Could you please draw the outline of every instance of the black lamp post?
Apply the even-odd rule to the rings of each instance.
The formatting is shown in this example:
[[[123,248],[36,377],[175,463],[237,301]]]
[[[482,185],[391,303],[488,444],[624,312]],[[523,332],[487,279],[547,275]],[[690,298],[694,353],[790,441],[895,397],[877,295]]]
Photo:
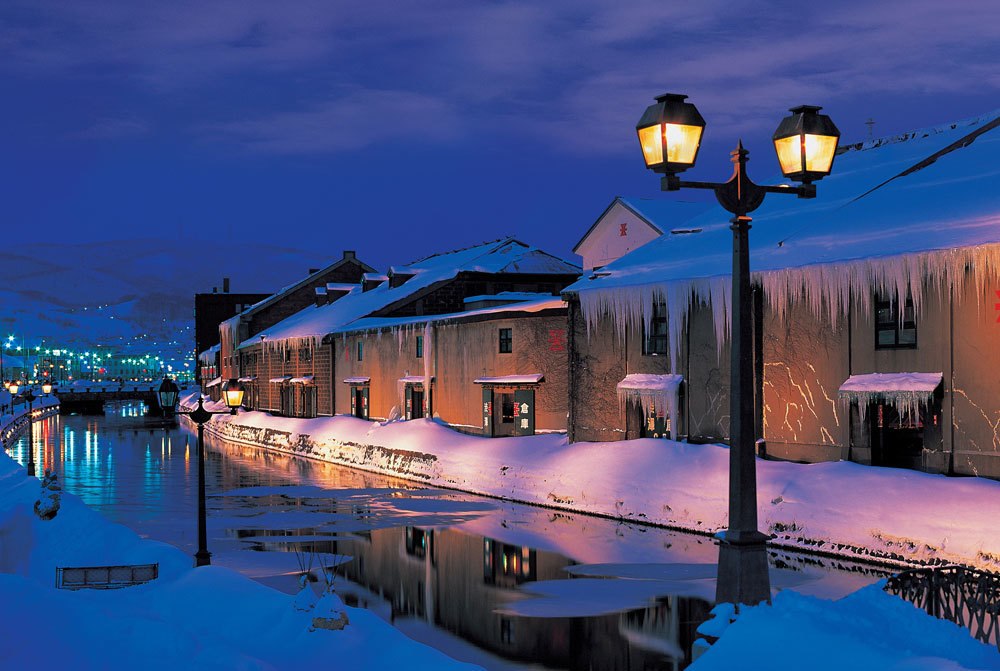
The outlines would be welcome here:
[[[676,174],[694,166],[705,124],[697,108],[684,95],[664,94],[646,110],[636,127],[647,168],[662,173],[661,190],[672,191],[687,188],[710,189],[724,208],[735,216],[730,219],[733,233],[731,345],[729,523],[720,541],[719,571],[716,601],[753,605],[771,598],[766,553],[767,536],[758,530],[755,458],[753,363],[748,233],[751,219],[747,214],[758,208],[768,193],[781,193],[812,199],[816,194],[815,182],[830,173],[840,133],[829,117],[818,113],[821,108],[812,106],[795,107],[774,133],[773,140],[783,174],[802,185],[760,186],[751,181],[746,172],[747,154],[740,141],[731,155],[735,172],[725,183],[682,181]]]
[[[195,555],[195,567],[210,565],[211,554],[207,548],[207,530],[204,462],[204,447],[203,428],[213,415],[224,414],[236,415],[242,402],[244,391],[242,385],[235,379],[227,381],[223,388],[223,395],[227,406],[230,410],[226,412],[215,412],[204,409],[202,397],[199,393],[198,406],[192,411],[176,411],[179,392],[177,384],[165,376],[157,392],[157,401],[167,418],[175,414],[186,415],[197,424],[198,436],[198,549]]]

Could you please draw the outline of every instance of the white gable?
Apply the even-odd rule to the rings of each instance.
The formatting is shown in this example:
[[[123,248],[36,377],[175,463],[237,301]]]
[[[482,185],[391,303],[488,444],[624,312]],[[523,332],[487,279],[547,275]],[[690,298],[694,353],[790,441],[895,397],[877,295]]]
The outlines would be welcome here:
[[[659,232],[655,228],[624,205],[620,200],[616,200],[613,204],[602,216],[578,245],[575,251],[582,257],[584,270],[590,270],[601,267],[640,247],[659,236]]]

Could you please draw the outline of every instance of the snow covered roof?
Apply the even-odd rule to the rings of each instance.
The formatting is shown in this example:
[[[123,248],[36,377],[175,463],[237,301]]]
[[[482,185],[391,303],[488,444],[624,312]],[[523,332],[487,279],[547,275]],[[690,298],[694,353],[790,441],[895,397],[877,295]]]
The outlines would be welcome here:
[[[615,386],[617,389],[638,392],[646,391],[651,392],[655,392],[672,391],[678,388],[683,381],[683,376],[678,374],[629,374]]]
[[[221,345],[217,344],[198,354],[199,362],[210,365],[214,363],[216,354],[220,351]]]
[[[425,382],[425,376],[415,376],[409,375],[401,378],[400,377],[398,381],[405,384],[421,384]],[[434,380],[434,376],[430,376],[430,381],[433,382]]]
[[[239,383],[240,382],[254,382],[258,379],[257,378],[256,376],[247,376],[238,378]]]
[[[360,319],[333,330],[332,333],[345,333],[368,330],[409,326],[490,315],[501,315],[511,313],[533,313],[545,310],[565,308],[567,304],[559,297],[547,295],[545,299],[519,302],[465,311],[457,313],[391,318],[374,317]]]
[[[970,266],[978,283],[1000,273],[1000,203],[996,193],[996,157],[1000,151],[1000,109],[981,117],[849,147],[835,159],[832,175],[819,182],[817,199],[801,199],[771,194],[754,213],[750,241],[750,262],[755,281],[762,284],[771,307],[780,316],[791,301],[803,298],[815,315],[829,314],[831,320],[845,312],[852,297],[861,310],[868,310],[873,288],[904,294],[911,289],[917,313],[921,311],[921,281],[911,285],[910,278],[938,277],[962,284]],[[629,322],[650,323],[655,302],[665,303],[671,354],[678,353],[680,332],[692,297],[712,306],[717,343],[728,339],[732,241],[728,213],[717,207],[684,223],[690,233],[662,235],[566,288],[565,293],[578,296],[585,319],[591,328],[608,317],[621,336]]]
[[[366,376],[355,376],[346,378],[342,381],[346,384],[366,384],[370,382],[370,377]]]
[[[839,392],[844,395],[854,395],[862,393],[889,392],[904,392],[931,393],[943,382],[943,373],[938,372],[930,373],[875,373],[850,376],[839,388]]]
[[[541,374],[529,374],[527,375],[512,375],[476,378],[473,384],[494,385],[508,385],[531,384],[537,384],[544,381],[544,376]]]
[[[463,302],[467,304],[482,301],[505,301],[512,302],[533,301],[541,299],[552,299],[552,294],[533,292],[519,292],[508,291],[495,294],[483,294],[464,298]]]
[[[291,378],[288,382],[295,384],[308,384],[312,383],[314,379],[314,375],[306,375],[304,376]]]
[[[752,215],[751,246],[751,270],[758,272],[877,256],[886,256],[1000,242],[1000,201],[996,194],[996,157],[1000,150],[1000,109],[978,118],[852,146],[836,157],[831,175],[820,181],[816,199],[800,199],[771,194]],[[732,252],[729,214],[717,206],[684,222],[687,229],[701,228],[701,232],[682,235],[665,235],[633,251],[565,289],[569,293],[731,274]]]
[[[282,383],[291,380],[291,376],[287,375],[283,376],[274,377],[269,380],[270,383]]]
[[[705,203],[686,202],[681,200],[634,198],[616,197],[594,222],[573,248],[574,254],[578,250],[613,207],[619,203],[625,207],[646,223],[659,235],[672,228],[704,212],[711,207]]]
[[[341,258],[324,268],[309,274],[304,278],[282,288],[266,298],[248,307],[233,319],[239,320],[240,315],[246,317],[276,302],[288,294],[304,286],[318,276],[325,274],[349,262],[354,262],[358,264],[367,272],[372,272],[376,270],[355,257],[354,252],[345,252]]]
[[[386,281],[366,292],[360,286],[354,286],[348,294],[328,305],[310,306],[254,336],[241,346],[253,345],[263,335],[269,343],[292,338],[320,338],[362,318],[411,298],[441,282],[453,279],[462,272],[563,274],[568,275],[579,274],[580,268],[512,238],[507,238],[464,249],[431,256],[398,269],[400,273],[413,274],[412,278],[398,287],[390,287]]]
[[[863,420],[868,403],[879,401],[892,405],[905,414],[915,415],[917,408],[920,404],[926,404],[943,381],[943,373],[939,372],[923,373],[906,372],[902,373],[877,373],[852,375],[840,386],[838,396],[842,402],[856,402]]]

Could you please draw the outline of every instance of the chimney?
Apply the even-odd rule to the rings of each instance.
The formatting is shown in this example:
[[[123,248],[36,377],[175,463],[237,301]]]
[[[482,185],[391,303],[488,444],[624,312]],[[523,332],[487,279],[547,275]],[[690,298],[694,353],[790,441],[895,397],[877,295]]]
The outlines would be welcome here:
[[[362,277],[362,292],[366,292],[377,287],[384,282],[388,280],[387,276],[374,273],[365,273]]]
[[[222,293],[228,294],[230,291],[230,278],[228,277],[224,277],[223,280],[223,286]]]
[[[388,275],[389,285],[390,288],[394,288],[400,286],[413,277],[414,277],[415,273],[411,272],[408,273],[399,271],[394,268],[390,268]]]
[[[356,259],[356,252],[352,250],[345,250],[343,253],[343,259],[345,260],[352,259]]]

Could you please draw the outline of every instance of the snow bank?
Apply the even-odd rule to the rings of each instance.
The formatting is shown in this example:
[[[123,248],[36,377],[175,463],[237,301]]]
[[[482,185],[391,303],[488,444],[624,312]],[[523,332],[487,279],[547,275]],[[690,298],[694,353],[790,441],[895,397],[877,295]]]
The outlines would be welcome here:
[[[744,609],[716,643],[690,667],[691,671],[710,671],[714,669],[791,669],[808,668],[812,671],[840,671],[844,669],[923,670],[1000,669],[1000,658],[995,647],[982,644],[971,637],[968,631],[949,622],[931,617],[901,599],[884,593],[879,582],[837,601],[829,601],[786,590],[777,594],[772,604]]]
[[[711,534],[726,527],[729,455],[727,446],[690,444],[658,439],[644,439],[608,443],[568,443],[564,434],[492,439],[458,433],[430,418],[377,424],[347,416],[306,419],[281,418],[252,411],[235,416],[217,416],[205,431],[224,439],[474,493]],[[1000,517],[1000,483],[978,478],[958,478],[844,462],[804,464],[757,460],[761,530],[773,535],[773,544],[785,547],[896,563],[957,562],[992,570],[1000,569],[1000,536],[989,532]]]
[[[3,668],[130,669],[237,669],[322,668],[334,663],[353,668],[473,669],[413,641],[366,610],[337,606],[348,613],[350,624],[342,631],[310,630],[313,613],[295,611],[292,598],[229,570],[215,566],[191,569],[191,558],[169,545],[139,538],[136,534],[84,506],[78,497],[64,493],[58,515],[52,521],[40,521],[31,508],[39,493],[39,482],[6,455],[0,455],[0,597],[8,626],[0,627],[0,646]],[[156,563],[160,565],[159,579],[145,585],[109,591],[70,591],[54,589],[55,567]],[[10,626],[15,619],[24,626]]]

